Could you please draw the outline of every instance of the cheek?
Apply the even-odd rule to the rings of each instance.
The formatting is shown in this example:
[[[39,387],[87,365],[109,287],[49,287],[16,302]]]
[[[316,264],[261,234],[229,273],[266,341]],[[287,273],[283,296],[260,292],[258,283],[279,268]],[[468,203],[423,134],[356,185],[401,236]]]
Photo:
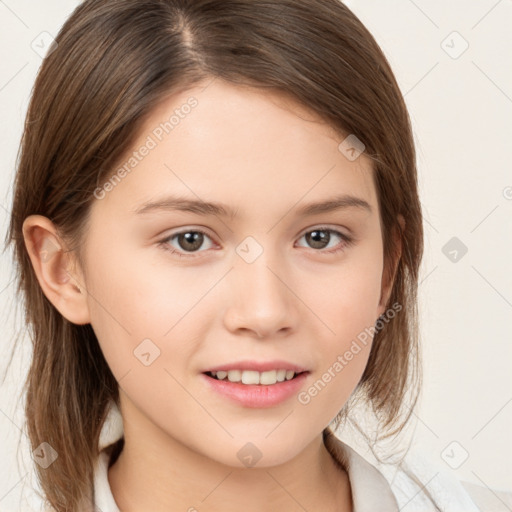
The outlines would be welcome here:
[[[318,363],[314,374],[297,398],[299,404],[312,414],[319,416],[327,424],[338,414],[357,386],[364,372],[371,349],[377,316],[376,312],[380,289],[379,280],[367,273],[363,278],[347,278],[338,285],[333,287],[328,297],[323,294],[319,300],[318,310],[325,325],[321,326],[316,337],[316,351]]]
[[[208,325],[207,316],[202,299],[218,280],[218,272],[207,270],[195,270],[193,275],[176,265],[165,264],[165,255],[156,250],[120,249],[121,243],[115,245],[100,239],[91,241],[90,247],[104,247],[100,254],[89,251],[87,263],[88,269],[86,285],[88,293],[91,324],[107,361],[115,376],[119,377],[140,366],[137,356],[138,352],[156,354],[155,366],[169,364],[169,350],[172,344],[172,366],[180,368],[179,360],[193,353],[201,339],[199,330]]]
[[[310,407],[332,419],[343,406],[357,385],[365,369],[371,349],[375,323],[378,317],[378,307],[381,289],[382,263],[380,245],[369,245],[358,252],[356,257],[348,258],[336,268],[331,268],[328,273],[316,273],[314,281],[315,285],[301,291],[308,300],[308,304],[320,321],[317,331],[316,344],[319,364],[313,380],[309,382],[303,393],[298,398],[299,403],[306,407]]]
[[[382,248],[377,242],[368,242],[347,253],[347,257],[337,265],[329,265],[322,268],[318,267],[311,271],[309,277],[295,280],[298,286],[298,295],[304,298],[311,310],[320,320],[322,339],[327,341],[326,353],[330,352],[329,348],[337,350],[343,350],[346,344],[367,328],[373,327],[379,315],[379,302],[381,291],[382,269]]]
[[[360,342],[356,340],[337,352],[322,366],[317,371],[297,397],[298,403],[316,415],[323,415],[326,424],[332,420],[345,404],[360,380],[366,366],[371,347],[371,340]]]

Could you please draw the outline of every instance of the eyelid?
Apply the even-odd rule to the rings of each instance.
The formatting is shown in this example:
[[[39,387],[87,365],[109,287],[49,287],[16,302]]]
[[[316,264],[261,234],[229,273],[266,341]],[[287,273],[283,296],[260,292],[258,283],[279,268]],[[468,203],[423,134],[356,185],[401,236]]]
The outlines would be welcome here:
[[[193,225],[191,226],[187,226],[173,229],[169,231],[168,230],[164,231],[167,233],[164,238],[161,239],[161,241],[167,240],[171,238],[180,234],[191,232],[198,232],[203,234],[207,236],[214,241],[215,237],[208,228],[198,225]]]
[[[299,236],[300,237],[304,236],[307,233],[317,230],[322,230],[335,232],[347,238],[353,238],[349,229],[337,225],[321,224],[314,224],[302,230]],[[347,232],[342,231],[344,228]]]

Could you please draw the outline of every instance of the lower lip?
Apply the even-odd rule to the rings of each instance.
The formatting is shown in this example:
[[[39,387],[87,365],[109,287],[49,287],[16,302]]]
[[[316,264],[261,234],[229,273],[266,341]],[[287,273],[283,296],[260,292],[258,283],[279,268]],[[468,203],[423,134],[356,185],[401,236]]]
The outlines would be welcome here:
[[[308,372],[304,372],[289,381],[278,382],[271,385],[247,385],[239,383],[234,383],[227,380],[218,380],[205,374],[202,375],[206,382],[213,390],[246,407],[253,408],[263,408],[277,405],[287,400],[292,396],[297,394],[303,384]]]

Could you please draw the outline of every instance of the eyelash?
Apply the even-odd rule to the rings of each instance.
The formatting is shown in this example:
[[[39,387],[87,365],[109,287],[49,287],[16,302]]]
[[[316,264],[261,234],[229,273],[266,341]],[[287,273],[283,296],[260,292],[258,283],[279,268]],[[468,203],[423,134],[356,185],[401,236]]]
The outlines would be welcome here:
[[[328,250],[319,250],[311,249],[322,254],[335,254],[346,249],[353,244],[353,238],[329,227],[323,226],[319,226],[304,233],[300,238],[314,231],[324,231],[332,233],[340,237],[342,241],[336,248]],[[193,253],[187,254],[170,247],[169,243],[172,239],[181,234],[193,232],[196,233],[200,233],[211,239],[211,237],[204,231],[198,228],[194,228],[181,231],[173,234],[160,241],[158,245],[163,249],[178,257],[191,258],[199,257]]]

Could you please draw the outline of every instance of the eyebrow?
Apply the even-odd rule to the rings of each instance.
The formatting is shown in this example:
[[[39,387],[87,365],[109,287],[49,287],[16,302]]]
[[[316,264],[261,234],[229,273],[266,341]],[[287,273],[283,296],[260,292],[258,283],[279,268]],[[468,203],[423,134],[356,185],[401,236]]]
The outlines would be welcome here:
[[[186,198],[169,196],[161,199],[147,202],[134,211],[137,215],[155,212],[156,211],[185,211],[195,213],[201,215],[212,215],[234,219],[238,214],[238,210],[218,202],[207,202],[200,200],[194,200]],[[372,208],[366,200],[352,195],[345,194],[326,199],[324,201],[309,203],[304,205],[296,211],[296,215],[301,216],[311,216],[317,214],[352,208],[358,209],[372,213]]]

